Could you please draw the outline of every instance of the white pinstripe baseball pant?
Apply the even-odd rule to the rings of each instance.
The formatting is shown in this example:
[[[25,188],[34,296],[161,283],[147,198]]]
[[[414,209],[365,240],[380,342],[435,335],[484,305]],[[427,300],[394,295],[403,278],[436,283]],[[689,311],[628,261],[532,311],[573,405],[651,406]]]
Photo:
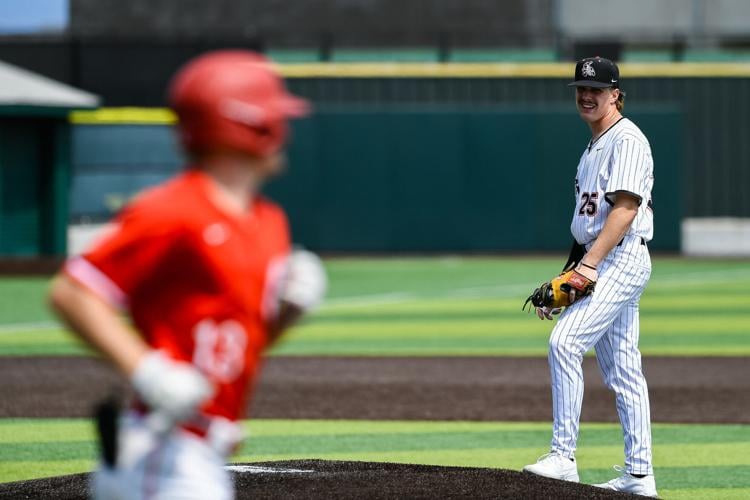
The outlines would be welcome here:
[[[642,372],[639,348],[639,300],[651,273],[651,263],[647,248],[637,237],[627,237],[622,245],[614,248],[601,264],[595,292],[565,310],[551,333],[549,355],[553,401],[553,434],[551,449],[566,457],[573,458],[576,450],[583,394],[582,360],[585,353],[594,346],[599,366],[606,385],[615,392],[618,412],[624,433],[626,471],[635,474],[653,474],[651,444],[650,411],[647,384]]]

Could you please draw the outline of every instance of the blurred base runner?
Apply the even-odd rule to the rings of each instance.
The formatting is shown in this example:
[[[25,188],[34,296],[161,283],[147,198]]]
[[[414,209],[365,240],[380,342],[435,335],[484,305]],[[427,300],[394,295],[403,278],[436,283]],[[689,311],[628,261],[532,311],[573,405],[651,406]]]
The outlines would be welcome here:
[[[288,222],[283,209],[259,194],[263,183],[283,170],[289,118],[307,114],[308,103],[288,93],[276,69],[262,56],[248,51],[219,51],[196,58],[179,71],[170,88],[170,103],[179,118],[177,129],[189,161],[183,173],[140,194],[117,216],[104,236],[82,255],[69,260],[54,281],[50,293],[50,303],[71,329],[107,358],[129,379],[136,397],[119,420],[113,404],[104,404],[97,413],[104,459],[93,481],[94,497],[104,499],[231,499],[235,494],[224,463],[243,437],[239,425],[259,371],[261,354],[299,317],[319,304],[326,290],[326,276],[320,260],[308,251],[292,250]],[[127,312],[139,336],[121,320],[120,312]]]

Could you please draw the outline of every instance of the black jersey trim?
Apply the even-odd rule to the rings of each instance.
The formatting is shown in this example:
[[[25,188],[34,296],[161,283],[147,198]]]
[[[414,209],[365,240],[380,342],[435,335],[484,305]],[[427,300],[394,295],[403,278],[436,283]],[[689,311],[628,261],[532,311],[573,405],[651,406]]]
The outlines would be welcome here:
[[[588,147],[588,151],[590,152],[594,144],[595,144],[605,135],[620,122],[626,118],[623,116],[615,122],[598,137],[594,140],[590,141]]]
[[[609,192],[605,193],[605,197],[604,197],[606,201],[610,206],[614,206],[615,202],[614,201],[615,195],[620,194],[627,194],[637,199],[639,208],[642,203],[642,196],[630,191],[626,190],[615,190],[617,191]]]

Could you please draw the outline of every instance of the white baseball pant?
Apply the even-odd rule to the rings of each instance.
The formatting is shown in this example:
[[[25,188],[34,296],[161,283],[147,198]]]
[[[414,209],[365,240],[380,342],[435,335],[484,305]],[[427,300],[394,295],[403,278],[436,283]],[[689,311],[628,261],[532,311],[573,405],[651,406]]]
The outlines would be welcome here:
[[[102,464],[94,474],[92,485],[92,498],[99,500],[196,500],[203,499],[234,500],[234,486],[229,472],[224,469],[226,456],[212,447],[206,439],[180,429],[161,435],[154,431],[143,416],[128,414],[121,419],[119,434],[117,465],[113,470]]]
[[[614,248],[601,264],[596,288],[593,294],[576,302],[562,313],[550,336],[549,362],[552,382],[553,408],[553,434],[551,449],[568,458],[573,458],[576,450],[584,386],[582,368],[582,360],[585,353],[594,346],[601,373],[606,385],[615,392],[617,409],[624,433],[626,471],[635,474],[653,474],[651,445],[650,410],[647,385],[641,368],[641,355],[638,349],[639,335],[639,300],[651,273],[651,263],[648,250],[639,237],[626,237],[622,245]]]

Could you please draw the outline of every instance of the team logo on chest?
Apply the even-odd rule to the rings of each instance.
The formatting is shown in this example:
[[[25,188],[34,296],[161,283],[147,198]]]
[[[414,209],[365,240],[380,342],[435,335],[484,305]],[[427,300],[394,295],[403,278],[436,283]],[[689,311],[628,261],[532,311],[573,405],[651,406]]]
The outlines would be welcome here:
[[[581,71],[583,76],[588,78],[592,78],[596,76],[596,73],[594,69],[592,61],[588,61],[583,64]]]
[[[205,228],[203,232],[203,240],[210,246],[218,246],[226,242],[229,237],[229,230],[223,223],[213,223]]]

